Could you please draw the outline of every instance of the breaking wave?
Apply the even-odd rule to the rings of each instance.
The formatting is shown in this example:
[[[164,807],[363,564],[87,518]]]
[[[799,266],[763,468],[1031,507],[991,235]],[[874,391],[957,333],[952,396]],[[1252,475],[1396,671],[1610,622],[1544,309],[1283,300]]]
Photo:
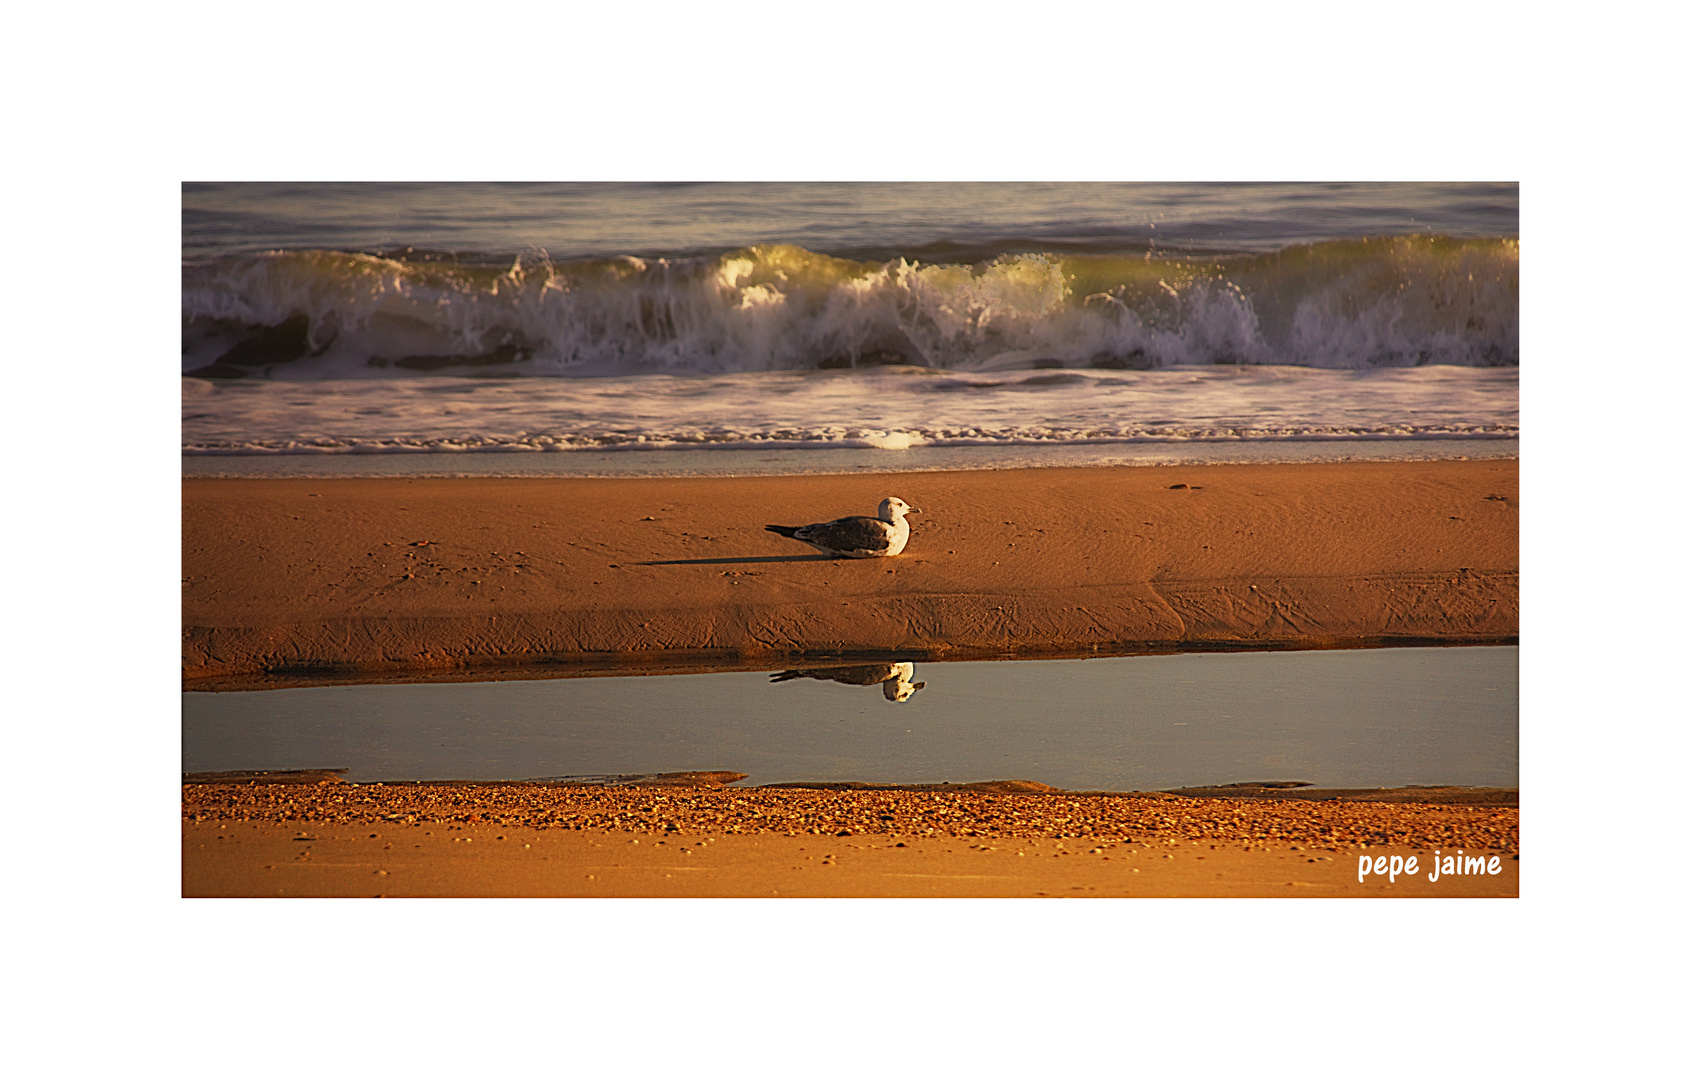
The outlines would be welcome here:
[[[412,251],[371,254],[316,250],[191,259],[182,266],[183,373],[204,378],[361,379],[430,375],[545,376],[705,375],[902,365],[967,373],[1040,368],[1135,370],[1215,364],[1351,369],[1445,365],[1492,367],[1518,364],[1518,240],[1462,239],[1423,235],[1321,242],[1248,255],[1005,254],[973,263],[858,262],[781,244],[688,258],[598,258],[556,262],[540,249],[496,261]]]

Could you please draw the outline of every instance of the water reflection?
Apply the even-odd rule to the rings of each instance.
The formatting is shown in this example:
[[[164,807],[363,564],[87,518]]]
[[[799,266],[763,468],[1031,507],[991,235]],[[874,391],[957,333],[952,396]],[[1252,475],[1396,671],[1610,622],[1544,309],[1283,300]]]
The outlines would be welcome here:
[[[802,678],[832,681],[855,686],[881,685],[887,701],[904,702],[925,686],[926,682],[913,682],[914,664],[910,662],[797,669],[775,673],[770,676],[770,684]]]

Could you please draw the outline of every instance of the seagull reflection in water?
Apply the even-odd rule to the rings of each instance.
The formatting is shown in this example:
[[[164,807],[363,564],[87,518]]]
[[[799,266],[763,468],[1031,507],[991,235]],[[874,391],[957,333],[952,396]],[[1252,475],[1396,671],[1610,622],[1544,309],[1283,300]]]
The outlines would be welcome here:
[[[830,681],[856,686],[882,685],[884,695],[889,701],[902,702],[924,687],[926,682],[913,682],[914,664],[910,662],[891,663],[789,670],[772,674],[769,682],[777,683],[800,678],[807,678]]]

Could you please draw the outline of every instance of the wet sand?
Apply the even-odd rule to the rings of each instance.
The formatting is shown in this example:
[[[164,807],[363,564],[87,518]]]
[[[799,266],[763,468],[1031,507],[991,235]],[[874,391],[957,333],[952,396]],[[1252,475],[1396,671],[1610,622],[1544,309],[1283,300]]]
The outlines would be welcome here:
[[[592,788],[533,784],[349,785],[326,779],[317,783],[184,784],[183,891],[185,896],[991,897],[1053,896],[1517,896],[1518,808],[1514,805],[1480,805],[1466,792],[1434,792],[1454,802],[1378,802],[1374,792],[1323,802],[1291,798],[1200,798],[1160,793],[1116,795],[988,789],[964,791],[746,789],[706,786]],[[1498,859],[1499,874],[1431,875],[1437,853]],[[1360,857],[1417,857],[1419,874],[1358,876]]]
[[[1163,649],[1514,642],[1518,627],[1518,461],[1490,461],[1020,470],[876,475],[667,479],[204,479],[183,481],[183,675],[187,685],[224,688],[427,675],[473,677],[618,666],[656,668],[896,655],[911,659],[1098,654]],[[762,528],[871,512],[889,494],[920,507],[909,548],[895,560],[829,560]]]

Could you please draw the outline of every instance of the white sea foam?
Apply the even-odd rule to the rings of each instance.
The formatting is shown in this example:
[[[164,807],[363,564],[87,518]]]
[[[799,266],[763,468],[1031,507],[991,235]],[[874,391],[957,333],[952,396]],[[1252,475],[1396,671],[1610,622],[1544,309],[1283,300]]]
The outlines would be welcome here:
[[[183,450],[189,454],[389,453],[750,447],[853,448],[1143,442],[1512,438],[1518,431],[1518,369],[1429,367],[1344,371],[1274,366],[1215,366],[1134,372],[1020,371],[985,376],[902,366],[853,371],[555,379],[454,379],[431,377],[303,382],[183,379]]]

